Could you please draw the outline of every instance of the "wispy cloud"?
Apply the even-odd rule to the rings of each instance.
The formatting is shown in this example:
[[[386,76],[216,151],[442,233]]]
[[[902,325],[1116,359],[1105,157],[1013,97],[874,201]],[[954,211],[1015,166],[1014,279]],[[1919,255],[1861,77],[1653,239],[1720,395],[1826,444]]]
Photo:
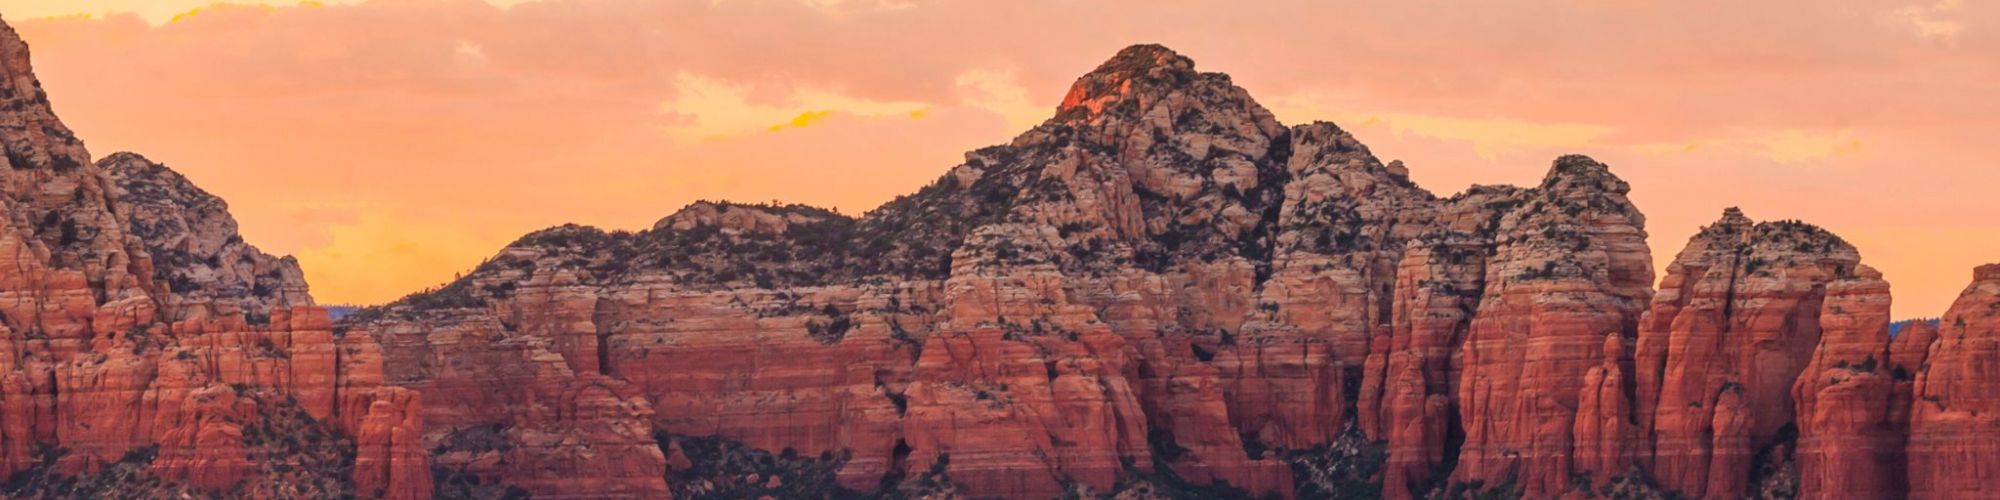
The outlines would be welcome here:
[[[928,107],[927,103],[911,101],[878,101],[850,96],[836,91],[807,86],[765,91],[766,96],[759,96],[751,86],[733,85],[726,81],[690,74],[681,74],[675,80],[676,95],[661,106],[664,112],[674,116],[666,130],[676,139],[689,142],[723,140],[749,133],[806,127],[836,114],[844,114],[864,117],[911,116]]]
[[[1947,41],[1955,39],[1966,27],[1956,16],[1962,5],[1963,0],[1941,0],[1935,3],[1905,6],[1891,11],[1891,18],[1896,22],[1903,24],[1919,36]]]

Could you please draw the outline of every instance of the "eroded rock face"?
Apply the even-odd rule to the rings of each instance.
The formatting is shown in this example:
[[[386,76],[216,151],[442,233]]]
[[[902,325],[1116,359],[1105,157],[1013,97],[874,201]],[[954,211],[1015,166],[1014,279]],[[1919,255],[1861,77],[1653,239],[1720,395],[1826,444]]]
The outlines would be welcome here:
[[[241,240],[223,202],[162,165],[124,152],[95,163],[54,117],[27,67],[25,45],[0,35],[0,209],[0,385],[0,472],[19,477],[12,496],[94,495],[122,488],[162,497],[236,490],[245,496],[645,498],[818,494],[1022,498],[1369,494],[1396,498],[1476,496],[1963,497],[1988,489],[1995,374],[1985,365],[1999,343],[2000,266],[1983,266],[1940,330],[1914,326],[1890,343],[1888,283],[1837,236],[1799,222],[1755,223],[1733,209],[1690,241],[1654,294],[1644,220],[1609,167],[1582,156],[1562,156],[1535,187],[1479,186],[1449,199],[1433,196],[1332,123],[1285,127],[1228,79],[1160,46],[1132,46],[1077,81],[1051,119],[1006,144],[974,151],[935,183],[857,218],[810,207],[698,202],[635,234],[567,225],[526,235],[459,280],[332,323],[312,302],[295,260],[266,255]]]
[[[2000,469],[1996,451],[2000,451],[2000,436],[1992,431],[2000,424],[2000,366],[1992,361],[2000,349],[2000,264],[1988,264],[1975,269],[1974,279],[1944,315],[1925,361],[1916,373],[1907,451],[1910,497],[1922,499],[1979,497],[1993,492],[1993,479]]]
[[[1891,416],[1894,408],[1908,403],[1897,399],[1887,332],[1890,319],[1889,285],[1876,270],[1862,264],[1849,275],[1829,282],[1818,322],[1822,330],[1819,345],[1794,384],[1792,393],[1798,430],[1799,495],[1806,498],[1891,498],[1901,493],[1901,432]]]
[[[1435,219],[1405,247],[1392,301],[1393,322],[1372,338],[1360,400],[1362,430],[1389,442],[1384,494],[1402,499],[1451,485],[1518,489],[1531,495],[1550,495],[1569,490],[1577,476],[1605,477],[1623,470],[1632,461],[1628,404],[1629,352],[1641,305],[1650,295],[1651,268],[1644,241],[1644,220],[1624,197],[1628,188],[1602,165],[1583,157],[1560,158],[1537,188],[1481,187],[1433,205]],[[1520,346],[1538,346],[1534,352],[1520,352]]]
[[[1270,239],[1291,133],[1221,75],[1195,73],[1186,59],[1157,47],[1137,47],[1081,79],[1061,115],[1006,145],[977,151],[938,183],[857,220],[804,208],[699,203],[636,235],[564,227],[530,235],[463,281],[354,319],[352,328],[382,335],[394,358],[457,360],[517,343],[540,345],[569,369],[626,382],[649,403],[648,424],[675,435],[720,435],[760,449],[846,454],[839,476],[844,486],[868,491],[889,475],[925,469],[949,456],[951,476],[974,495],[1055,496],[1070,480],[1102,491],[1161,466],[1198,483],[1220,480],[1258,491],[1281,491],[1291,484],[1285,464],[1247,453],[1241,426],[1260,428],[1258,446],[1306,447],[1327,442],[1341,426],[1339,376],[1325,342],[1286,331],[1248,333],[1252,291],[1269,275]],[[481,401],[479,386],[540,376],[498,359],[453,370],[420,368],[399,378],[411,387],[461,387],[466,401],[426,388],[434,438],[471,424],[517,427],[522,420]],[[439,335],[467,323],[493,325],[478,335]]]
[[[93,165],[81,143],[56,119],[29,66],[27,47],[10,29],[0,24],[0,142],[7,166],[0,173],[0,257],[8,260],[0,279],[0,422],[0,474],[25,474],[10,496],[90,495],[72,485],[163,495],[231,493],[246,496],[340,496],[415,498],[430,493],[430,474],[413,436],[423,427],[420,419],[384,417],[416,412],[415,392],[381,385],[379,350],[365,338],[335,336],[325,311],[313,306],[295,262],[261,253],[241,241],[223,204],[164,167],[125,153]],[[375,451],[350,460],[357,448]]]
[[[1900,332],[1891,340],[1889,370],[1892,380],[1892,392],[1888,418],[1891,432],[1897,442],[1893,447],[1894,453],[1903,453],[1893,459],[1891,473],[1898,475],[1894,479],[1894,484],[1908,484],[1907,467],[1908,462],[1907,451],[1914,400],[1916,376],[1926,365],[1931,348],[1939,333],[1938,325],[1930,321],[1917,320],[1907,322]]]
[[[1651,265],[1644,241],[1643,219],[1624,197],[1628,187],[1600,164],[1578,156],[1561,158],[1540,186],[1524,194],[1521,205],[1501,216],[1486,267],[1485,292],[1467,330],[1458,393],[1465,439],[1453,480],[1496,485],[1513,482],[1533,497],[1568,490],[1575,475],[1609,476],[1610,471],[1581,469],[1570,453],[1579,429],[1594,435],[1605,431],[1578,428],[1580,419],[1590,423],[1619,417],[1587,414],[1578,401],[1604,398],[1585,385],[1586,375],[1606,363],[1603,348],[1607,335],[1629,336],[1650,293]],[[1596,462],[1621,463],[1625,457],[1599,457]]]
[[[1445,480],[1446,462],[1457,457],[1451,449],[1463,440],[1463,430],[1456,403],[1462,364],[1461,354],[1467,330],[1484,296],[1487,260],[1493,246],[1493,234],[1505,212],[1516,206],[1524,191],[1517,188],[1477,187],[1442,204],[1436,229],[1412,241],[1402,258],[1394,287],[1393,320],[1388,332],[1376,334],[1371,341],[1358,401],[1360,430],[1389,444],[1384,479],[1384,494],[1395,499],[1422,496]]]
[[[109,176],[116,191],[117,206],[133,236],[142,241],[155,264],[157,285],[166,292],[166,307],[170,321],[195,320],[214,316],[247,315],[253,323],[267,317],[269,309],[313,304],[296,258],[270,256],[243,241],[224,201],[204,191],[169,168],[132,153],[116,153],[96,163]]]
[[[489,450],[438,455],[437,462],[543,494],[558,491],[531,464],[564,450],[526,447],[530,435],[650,426],[666,436],[716,436],[754,448],[839,458],[838,483],[857,492],[942,466],[964,494],[1027,498],[1173,484],[1290,494],[1295,482],[1287,460],[1370,438],[1389,441],[1390,470],[1405,497],[1456,482],[1535,484],[1532,493],[1562,492],[1571,475],[1631,466],[1630,347],[1651,279],[1642,221],[1605,165],[1565,156],[1535,188],[1484,187],[1453,199],[1437,199],[1331,123],[1284,127],[1221,74],[1196,72],[1191,61],[1159,46],[1134,46],[1078,80],[1053,119],[1006,144],[976,151],[935,184],[855,219],[807,207],[698,203],[637,234],[564,226],[526,236],[458,282],[350,317],[345,327],[381,338],[392,365],[391,382],[424,392],[428,441],[435,449],[474,429],[492,429]],[[626,398],[620,413],[555,411],[550,417],[516,409],[562,404],[564,392],[519,399],[491,389],[588,378]],[[660,484],[635,473],[675,454],[600,454],[564,477],[639,492]],[[1446,470],[1461,442],[1472,442],[1478,465]],[[604,446],[638,447],[642,434],[599,435]],[[1510,342],[1543,346],[1548,356],[1506,355]],[[1596,450],[1579,462],[1560,455],[1586,444]],[[1544,450],[1532,461],[1507,451],[1522,446]],[[706,470],[667,461],[668,471]],[[1470,393],[1487,402],[1462,408]]]
[[[1892,470],[1895,443],[1890,416],[1893,390],[1888,363],[1888,285],[1876,271],[1862,264],[1854,248],[1825,230],[1795,221],[1756,223],[1733,208],[1691,240],[1673,264],[1656,297],[1638,347],[1640,424],[1650,440],[1647,454],[1653,478],[1663,486],[1694,496],[1729,499],[1758,492],[1756,482],[1776,471],[1797,470],[1799,493],[1809,497],[1881,497],[1901,490]]]

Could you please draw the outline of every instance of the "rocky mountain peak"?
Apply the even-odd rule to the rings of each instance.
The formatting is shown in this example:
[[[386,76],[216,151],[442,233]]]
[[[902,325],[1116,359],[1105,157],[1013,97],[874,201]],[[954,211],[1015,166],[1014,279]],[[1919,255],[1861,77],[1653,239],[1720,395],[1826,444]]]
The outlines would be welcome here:
[[[140,239],[155,262],[155,278],[168,286],[169,311],[179,315],[202,313],[229,315],[240,311],[261,318],[274,308],[313,304],[302,271],[294,258],[271,256],[246,243],[238,233],[238,224],[228,211],[227,202],[198,187],[179,172],[134,153],[118,152],[96,163],[112,180],[117,209],[131,235]]]
[[[1073,85],[1058,108],[1057,120],[1092,120],[1113,104],[1142,93],[1149,87],[1188,85],[1197,79],[1193,61],[1161,45],[1146,44],[1132,46],[1122,50],[1094,70],[1079,78]]]
[[[1578,154],[1570,154],[1557,158],[1541,184],[1541,189],[1566,197],[1573,194],[1606,193],[1624,194],[1629,192],[1629,185],[1612,173],[1608,166],[1587,156]]]
[[[1734,207],[1687,244],[1656,293],[1643,218],[1607,165],[1577,154],[1556,159],[1539,186],[1480,186],[1443,200],[1413,184],[1401,162],[1385,163],[1331,122],[1286,127],[1229,80],[1160,45],[1132,46],[1077,80],[1054,118],[1002,145],[979,149],[932,184],[855,218],[801,205],[695,202],[638,233],[568,225],[527,235],[458,281],[341,320],[344,338],[380,339],[381,378],[423,391],[422,445],[447,488],[484,482],[549,496],[584,491],[603,496],[774,496],[839,488],[921,497],[931,485],[977,497],[1046,498],[1081,489],[1114,493],[1128,485],[1197,486],[1182,498],[1380,490],[1385,497],[1637,495],[1658,487],[1697,497],[1737,497],[1796,484],[1801,498],[1895,498],[1895,427],[1929,423],[1917,449],[1944,463],[1993,447],[1940,446],[1991,424],[1907,409],[1913,392],[1946,407],[1995,414],[1993,401],[1960,396],[1959,383],[1990,383],[1990,347],[1946,360],[1927,377],[1924,358],[1972,332],[1991,337],[2000,266],[1987,266],[1943,333],[1913,329],[1889,358],[1887,283],[1834,235],[1798,221],[1755,222]],[[1976,491],[1944,483],[1925,491]]]
[[[1724,209],[1723,214],[1716,224],[1724,226],[1747,226],[1754,225],[1754,221],[1749,218],[1743,213],[1739,207],[1729,207]]]
[[[60,273],[77,272],[93,289],[94,300],[100,303],[143,295],[143,285],[130,273],[138,242],[128,239],[110,207],[106,186],[99,172],[91,169],[88,150],[52,112],[49,101],[31,67],[28,47],[6,23],[0,20],[0,166],[0,203],[13,219],[8,229],[48,258],[46,265]]]
[[[653,229],[689,230],[706,226],[713,226],[727,233],[782,234],[793,224],[818,222],[846,217],[828,210],[799,204],[747,204],[722,201],[701,200],[694,203],[655,223]]]
[[[226,209],[226,202],[197,187],[188,179],[165,165],[154,162],[140,154],[129,152],[117,152],[97,161],[99,167],[119,178],[122,184],[131,188],[119,201],[149,203],[160,197],[173,197],[179,203],[193,207],[205,209],[207,205],[214,205],[218,208]]]
[[[67,171],[88,163],[82,144],[55,116],[46,95],[32,69],[28,46],[10,26],[0,21],[0,147],[4,147],[6,164],[15,169],[46,168]]]
[[[1762,222],[1756,225],[1756,236],[1761,240],[1783,246],[1788,245],[1784,250],[1802,254],[1829,255],[1842,254],[1859,255],[1853,246],[1837,235],[1821,227],[1798,220],[1779,220]]]
[[[1804,262],[1824,262],[1839,265],[1839,274],[1845,274],[1856,270],[1852,264],[1859,261],[1858,251],[1839,236],[1818,226],[1795,220],[1756,221],[1748,217],[1737,207],[1726,208],[1718,220],[1705,227],[1690,241],[1690,248],[1701,248],[1716,252],[1717,256],[1739,255],[1756,263],[1746,264],[1754,271],[1770,263],[1799,261]]]
[[[1290,129],[1290,152],[1287,168],[1291,175],[1298,176],[1319,168],[1334,170],[1357,170],[1407,180],[1409,169],[1399,160],[1384,164],[1377,159],[1367,146],[1336,124],[1324,121],[1316,121],[1311,123],[1295,126]]]
[[[1711,240],[1711,244],[1719,245],[1726,243],[1732,244],[1738,242],[1747,241],[1756,225],[1756,221],[1748,217],[1738,207],[1727,207],[1716,221],[1704,226],[1694,238]]]
[[[1976,267],[1974,273],[1974,281],[1978,282],[1989,281],[2000,281],[2000,263],[1994,264],[1987,264]]]
[[[1888,400],[1887,388],[1874,369],[1887,358],[1888,286],[1851,245],[1822,228],[1794,220],[1755,222],[1733,207],[1694,237],[1667,268],[1635,356],[1641,369],[1637,389],[1640,429],[1650,429],[1659,443],[1708,443],[1700,452],[1659,456],[1651,471],[1663,486],[1694,496],[1733,497],[1758,489],[1763,480],[1717,471],[1713,465],[1777,446],[1797,446],[1796,458],[1807,468],[1848,471],[1825,477],[1852,480],[1850,485],[1827,481],[1801,486],[1800,498],[1877,497],[1881,481],[1869,478],[1879,469],[1865,454],[1827,445],[1837,439],[1875,440],[1874,429],[1887,428],[1878,415],[1833,417]]]
[[[1171,71],[1192,71],[1194,64],[1192,60],[1160,44],[1136,44],[1122,49],[1092,72],[1092,74],[1141,74],[1157,69],[1163,69]]]

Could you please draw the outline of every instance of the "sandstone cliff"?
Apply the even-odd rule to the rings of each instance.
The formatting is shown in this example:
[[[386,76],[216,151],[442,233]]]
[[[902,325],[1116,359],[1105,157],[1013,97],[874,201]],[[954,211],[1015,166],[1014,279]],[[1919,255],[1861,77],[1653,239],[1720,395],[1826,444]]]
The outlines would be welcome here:
[[[1928,422],[1910,406],[1929,342],[1919,330],[1889,349],[1887,284],[1839,237],[1800,222],[1755,223],[1734,210],[1690,240],[1655,295],[1644,220],[1609,167],[1579,155],[1560,158],[1536,187],[1481,186],[1447,199],[1433,196],[1331,123],[1284,127],[1224,75],[1196,72],[1191,61],[1158,46],[1134,46],[1078,80],[1050,120],[1005,144],[975,151],[935,183],[857,218],[809,207],[698,202],[636,234],[565,225],[525,236],[458,281],[350,316],[342,328],[382,338],[394,383],[425,393],[425,440],[441,468],[548,497],[584,487],[605,494],[702,496],[843,491],[892,495],[921,491],[1018,498],[1082,495],[1377,495],[1393,497],[1650,495],[1804,497],[1897,496],[1906,492],[1905,431]]]
[[[1890,416],[1894,390],[1889,376],[1888,285],[1845,241],[1817,227],[1794,221],[1756,223],[1733,208],[1694,237],[1670,266],[1644,326],[1637,350],[1637,420],[1646,440],[1641,460],[1661,487],[1709,499],[1793,493],[1811,498],[1886,497],[1901,491],[1892,471],[1897,455]]]
[[[1326,471],[1307,467],[1316,453],[1387,439],[1401,497],[1451,483],[1530,484],[1532,494],[1562,492],[1575,473],[1617,473],[1635,458],[1624,388],[1631,344],[1652,282],[1642,219],[1606,166],[1582,157],[1561,158],[1536,188],[1487,188],[1441,200],[1411,183],[1401,163],[1384,164],[1343,130],[1325,123],[1286,128],[1222,74],[1196,72],[1191,61],[1158,46],[1136,46],[1078,80],[1052,119],[1006,144],[976,151],[936,183],[855,219],[808,207],[697,203],[636,234],[567,226],[528,235],[456,282],[351,316],[342,326],[382,338],[396,383],[425,393],[427,437],[441,466],[552,496],[580,484],[639,496],[672,487],[661,482],[705,467],[675,450],[647,454],[646,428],[665,436],[714,436],[763,450],[792,450],[838,462],[834,480],[845,489],[874,492],[942,464],[964,494],[1026,498],[1153,487],[1292,494],[1300,474],[1324,480]],[[579,455],[575,448],[533,445],[565,439],[628,452]],[[461,453],[453,442],[477,428],[491,444]],[[1470,460],[1455,473],[1437,474],[1463,440]],[[1608,451],[1579,463],[1563,453],[1584,444]],[[1523,358],[1508,346],[1531,344],[1550,351]],[[573,411],[578,400],[615,411]],[[1514,458],[1521,447],[1540,449],[1533,460]],[[1417,271],[1438,274],[1439,280],[1403,278]]]
[[[126,153],[92,164],[82,144],[56,119],[29,66],[27,46],[0,23],[0,140],[6,164],[0,171],[0,257],[8,260],[0,279],[0,394],[0,474],[9,476],[6,495],[29,497],[95,496],[109,494],[271,497],[343,495],[413,498],[430,494],[430,476],[415,438],[422,427],[415,393],[381,384],[379,348],[366,338],[335,336],[325,311],[313,306],[295,262],[266,255],[243,243],[222,203],[165,168]]]
[[[1916,365],[1913,399],[1909,415],[1908,464],[1909,497],[1921,499],[1980,497],[1991,494],[2000,463],[1994,460],[2000,447],[2000,436],[1992,432],[2000,422],[2000,373],[1992,358],[2000,349],[2000,264],[1988,264],[1975,269],[1973,281],[1944,315],[1927,351]]]
[[[1917,325],[1889,338],[1889,284],[1837,235],[1797,221],[1755,222],[1734,209],[1690,239],[1654,292],[1645,221],[1611,167],[1582,156],[1561,156],[1534,187],[1482,186],[1438,198],[1332,123],[1283,126],[1230,80],[1160,46],[1132,46],[1076,81],[1050,120],[1004,144],[977,150],[931,185],[856,218],[807,206],[697,202],[637,233],[568,225],[528,234],[457,280],[333,322],[313,303],[296,261],[265,254],[241,240],[224,203],[166,167],[125,152],[95,162],[54,116],[12,31],[0,28],[0,259],[0,459],[5,495],[20,497],[148,496],[467,498],[930,498],[1561,497],[1958,498],[1993,488],[1991,356],[2000,339],[2000,266],[1984,266],[1938,328]]]

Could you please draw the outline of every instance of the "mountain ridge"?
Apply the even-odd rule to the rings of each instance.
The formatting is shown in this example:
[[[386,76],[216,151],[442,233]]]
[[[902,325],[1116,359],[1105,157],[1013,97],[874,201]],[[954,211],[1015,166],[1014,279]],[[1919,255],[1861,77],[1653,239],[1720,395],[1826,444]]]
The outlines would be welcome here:
[[[1229,79],[1159,45],[1130,46],[1077,80],[1051,118],[1004,144],[974,150],[930,185],[855,217],[801,205],[694,202],[638,232],[565,225],[528,233],[454,282],[334,319],[311,299],[295,260],[267,255],[242,240],[224,202],[142,155],[118,153],[95,162],[48,108],[17,36],[0,29],[0,209],[0,291],[16,299],[0,303],[0,467],[8,496],[67,497],[115,492],[226,497],[958,498],[1563,497],[1951,498],[1990,490],[1993,440],[1979,438],[2000,411],[1992,357],[2000,340],[2000,265],[1982,266],[1951,310],[1889,338],[1889,284],[1837,235],[1798,221],[1757,222],[1734,208],[1690,239],[1655,287],[1645,219],[1609,166],[1578,154],[1558,157],[1534,186],[1480,186],[1439,198],[1331,122],[1285,126]]]
[[[696,202],[640,232],[619,232],[569,225],[531,233],[462,278],[439,289],[343,318],[341,328],[383,334],[394,365],[399,344],[437,346],[434,336],[550,339],[548,349],[574,369],[627,380],[657,402],[651,420],[672,434],[695,432],[666,413],[759,411],[726,395],[678,386],[681,376],[638,364],[638,358],[693,355],[617,346],[694,334],[644,318],[685,307],[713,308],[718,328],[758,338],[797,328],[803,344],[773,344],[779,358],[864,341],[863,359],[879,360],[864,389],[819,386],[775,391],[828,390],[832,400],[894,402],[903,424],[904,442],[925,433],[923,418],[963,418],[939,387],[989,387],[968,395],[1006,399],[999,387],[1056,383],[1076,348],[1137,350],[1121,362],[1195,369],[1207,390],[1170,397],[1176,375],[1135,376],[1122,368],[1077,366],[1074,376],[1110,381],[1098,394],[1057,396],[1114,405],[1116,435],[1103,435],[1025,415],[980,417],[1105,448],[1040,464],[1102,489],[1153,471],[1267,491],[1285,491],[1284,459],[1235,452],[1251,448],[1304,449],[1339,439],[1350,414],[1388,409],[1351,393],[1375,377],[1369,337],[1391,323],[1393,277],[1405,242],[1426,241],[1454,255],[1517,254],[1535,267],[1499,279],[1573,284],[1607,271],[1615,284],[1599,292],[1627,315],[1589,321],[1632,328],[1651,278],[1641,217],[1622,196],[1630,188],[1600,163],[1575,155],[1558,158],[1536,188],[1478,187],[1444,200],[1413,184],[1401,163],[1384,164],[1338,126],[1323,121],[1287,128],[1221,73],[1196,73],[1193,62],[1160,46],[1134,46],[1078,80],[1054,117],[1004,144],[975,150],[932,185],[853,218],[797,205],[767,206]],[[1006,382],[932,363],[931,352],[1006,350],[1006,342],[1037,345],[1049,373],[1045,380]],[[933,436],[934,444],[912,444],[916,459],[856,450],[840,484],[859,490],[881,478],[923,468],[934,449],[989,446]],[[997,449],[986,461],[953,460],[953,468],[980,470],[970,491],[1054,493],[1053,484],[1020,483],[1022,460]],[[476,381],[421,371],[403,374],[405,384],[475,385]],[[1221,414],[1145,417],[1176,405],[1230,409]],[[536,318],[550,314],[599,325],[586,332]],[[1571,248],[1600,248],[1613,257],[1562,258]],[[770,331],[723,319],[733,313],[758,318]],[[681,396],[708,402],[671,410],[658,408]],[[1301,362],[1259,357],[1303,349]],[[1587,365],[1564,361],[1552,370],[1581,372]],[[459,344],[470,353],[513,348]],[[1250,372],[1210,371],[1225,362]],[[1256,433],[1229,429],[1265,421]],[[753,438],[752,446],[795,447]],[[1043,444],[1034,452],[1055,454],[1060,445]],[[1605,209],[1611,220],[1578,216]]]

